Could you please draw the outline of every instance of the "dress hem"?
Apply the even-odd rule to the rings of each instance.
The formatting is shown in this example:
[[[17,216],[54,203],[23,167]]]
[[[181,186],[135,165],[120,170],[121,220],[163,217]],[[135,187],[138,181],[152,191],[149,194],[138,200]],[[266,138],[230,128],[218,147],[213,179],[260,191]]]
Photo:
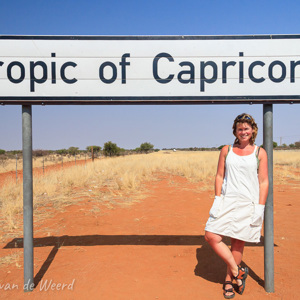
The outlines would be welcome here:
[[[261,235],[258,241],[248,240],[242,239],[236,236],[232,235],[227,235],[223,233],[220,233],[218,232],[205,229],[205,231],[221,235],[222,236],[236,239],[246,242],[255,243],[257,244],[261,242]]]

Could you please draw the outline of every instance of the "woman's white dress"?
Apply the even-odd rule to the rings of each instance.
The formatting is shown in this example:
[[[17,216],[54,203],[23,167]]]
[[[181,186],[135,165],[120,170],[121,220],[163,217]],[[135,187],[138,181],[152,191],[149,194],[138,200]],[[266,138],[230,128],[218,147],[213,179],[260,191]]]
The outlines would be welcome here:
[[[240,156],[234,153],[231,146],[225,162],[225,175],[222,187],[221,196],[222,200],[219,204],[217,218],[210,216],[206,224],[205,230],[211,232],[225,236],[248,242],[260,242],[261,230],[261,226],[255,226],[251,225],[252,219],[254,212],[254,205],[259,203],[259,186],[257,170],[258,170],[258,160],[256,155],[257,145],[252,154],[245,156]]]

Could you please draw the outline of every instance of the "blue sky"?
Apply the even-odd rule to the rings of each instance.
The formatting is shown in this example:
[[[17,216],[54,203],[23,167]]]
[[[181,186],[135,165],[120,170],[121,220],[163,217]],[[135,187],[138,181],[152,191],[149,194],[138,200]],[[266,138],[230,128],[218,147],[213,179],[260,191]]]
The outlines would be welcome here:
[[[1,14],[0,23],[0,35],[223,35],[274,34],[300,34],[300,22],[299,17],[300,1],[219,1],[215,0],[207,1],[166,1],[162,0],[158,1],[95,1],[59,0],[45,1],[2,1],[0,3]],[[256,144],[262,144],[262,125],[263,109],[262,105],[245,105],[232,105],[122,106],[33,106],[33,149],[59,149],[74,146],[84,150],[87,145],[102,145],[107,141],[112,141],[122,148],[135,148],[147,141],[152,143],[156,148],[171,147],[210,147],[233,142],[232,123],[237,114],[244,112],[252,114],[260,128]],[[300,140],[300,105],[279,104],[273,105],[274,119],[274,140],[288,144]],[[0,106],[0,149],[10,150],[22,148],[21,106]]]

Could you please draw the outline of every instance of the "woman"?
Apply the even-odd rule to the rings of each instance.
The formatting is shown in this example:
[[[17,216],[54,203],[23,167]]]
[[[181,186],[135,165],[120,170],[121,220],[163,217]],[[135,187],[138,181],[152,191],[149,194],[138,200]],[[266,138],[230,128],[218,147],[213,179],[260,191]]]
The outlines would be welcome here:
[[[264,208],[267,197],[269,184],[268,179],[267,155],[264,149],[258,147],[254,144],[258,129],[254,119],[248,114],[243,113],[235,118],[233,125],[233,133],[236,138],[233,145],[223,147],[220,153],[217,172],[215,182],[215,199],[205,229],[205,238],[212,248],[224,261],[227,265],[227,271],[223,288],[223,294],[225,299],[232,299],[235,295],[232,280],[235,279],[237,284],[237,293],[242,294],[245,288],[245,282],[248,272],[248,268],[243,268],[239,266],[242,260],[243,253],[245,242],[259,242],[264,214]],[[231,238],[231,250],[222,240],[223,236],[227,236]]]

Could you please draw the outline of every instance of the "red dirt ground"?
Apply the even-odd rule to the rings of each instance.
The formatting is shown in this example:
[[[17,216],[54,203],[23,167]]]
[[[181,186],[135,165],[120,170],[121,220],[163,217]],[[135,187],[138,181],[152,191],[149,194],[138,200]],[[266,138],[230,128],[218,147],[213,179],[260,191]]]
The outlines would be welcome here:
[[[116,300],[173,299],[224,299],[222,295],[222,287],[225,271],[225,265],[213,252],[204,240],[204,229],[213,195],[213,191],[200,192],[197,186],[180,177],[162,174],[158,181],[147,183],[147,197],[129,206],[116,206],[112,209],[90,201],[86,201],[66,207],[63,211],[58,211],[50,218],[34,224],[34,274],[37,285],[33,292],[23,293],[23,266],[18,266],[14,263],[0,266],[0,299],[88,299]],[[274,187],[274,219],[275,231],[274,235],[275,271],[275,293],[267,294],[264,289],[264,253],[263,244],[246,244],[243,263],[249,267],[250,273],[243,296],[236,294],[235,299],[299,299],[297,288],[300,284],[299,241],[300,213],[299,198],[299,182],[284,186],[280,185]],[[23,252],[22,245],[12,237],[0,244],[0,257],[15,253]],[[23,236],[14,236],[20,240]],[[50,282],[54,285],[48,289]]]

